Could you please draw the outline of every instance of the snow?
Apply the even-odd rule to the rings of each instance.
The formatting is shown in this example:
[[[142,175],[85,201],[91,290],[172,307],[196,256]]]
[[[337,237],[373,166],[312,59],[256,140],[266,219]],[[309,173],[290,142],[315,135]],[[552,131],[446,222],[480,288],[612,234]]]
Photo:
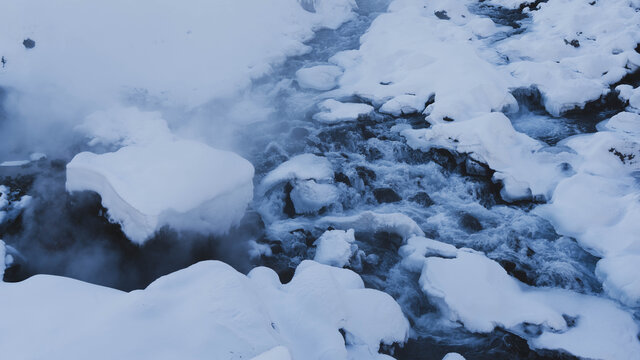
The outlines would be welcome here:
[[[69,192],[87,190],[99,193],[111,219],[121,224],[124,232],[131,241],[141,244],[163,225],[169,225],[177,229],[219,234],[225,233],[242,218],[246,207],[253,197],[253,165],[234,153],[214,149],[204,144],[188,140],[176,140],[160,141],[145,145],[129,145],[111,153],[99,154],[84,152],[76,155],[67,166],[67,178],[66,187]]]
[[[408,239],[405,245],[402,246],[399,250],[399,254],[403,257],[402,266],[406,269],[413,272],[421,272],[424,264],[424,257],[435,256],[449,258],[453,258],[457,256],[458,251],[455,246],[448,244],[424,237],[419,236],[415,236]]]
[[[1,283],[4,275],[5,268],[8,266],[7,265],[5,258],[7,257],[5,245],[4,241],[0,239],[0,281]]]
[[[413,148],[427,151],[432,148],[445,148],[470,155],[473,160],[486,164],[492,169],[496,171],[493,177],[494,182],[501,182],[503,186],[501,193],[504,200],[511,201],[535,198],[550,199],[554,189],[558,182],[567,176],[559,164],[564,161],[571,161],[572,155],[568,153],[556,153],[548,151],[542,143],[516,131],[509,120],[504,114],[496,112],[480,116],[464,122],[440,123],[426,129],[408,129],[400,132],[407,140],[407,144]]]
[[[578,357],[605,359],[634,359],[640,351],[640,344],[636,335],[640,329],[630,314],[610,300],[560,289],[534,288],[521,283],[508,275],[498,263],[472,250],[460,249],[456,258],[448,259],[433,257],[426,258],[419,282],[426,294],[439,305],[450,320],[459,321],[468,329],[475,332],[490,332],[496,327],[505,328],[527,338],[531,347],[542,349],[564,350]],[[533,335],[526,329],[532,325],[538,326]],[[565,317],[576,319],[574,324],[568,324]]]
[[[316,251],[314,260],[320,263],[332,266],[343,267],[348,264],[351,257],[355,252],[358,247],[353,243],[355,242],[354,229],[350,229],[346,231],[338,230],[330,230],[325,232],[315,241]]]
[[[287,348],[283,346],[277,346],[272,349],[253,358],[250,360],[291,360],[291,356]]]
[[[353,229],[357,232],[373,233],[375,232],[384,231],[400,235],[405,241],[413,236],[424,236],[424,233],[418,224],[408,216],[400,213],[380,213],[369,211],[365,211],[351,216],[326,216],[317,220],[316,223],[320,226],[326,225],[341,229]]]
[[[582,247],[596,256],[603,258],[597,265],[596,274],[601,281],[606,292],[611,296],[630,306],[640,306],[640,284],[627,274],[637,268],[634,262],[640,255],[640,242],[636,235],[640,229],[636,220],[640,215],[640,188],[637,181],[637,172],[640,168],[637,157],[640,153],[640,144],[638,140],[640,115],[623,111],[598,125],[599,132],[571,137],[562,141],[561,145],[569,147],[577,153],[578,157],[572,164],[576,173],[558,184],[549,203],[535,209],[536,213],[550,220],[560,234],[574,237]]]
[[[256,356],[260,359],[307,359],[311,360],[348,359],[351,353],[364,347],[367,351],[358,351],[362,359],[377,359],[379,345],[406,341],[409,325],[397,304],[388,294],[365,288],[359,276],[353,272],[306,261],[299,265],[291,282],[281,285],[276,272],[266,268],[256,268],[246,276],[219,261],[205,261],[158,279],[145,289],[127,293],[56,276],[37,275],[19,283],[0,283],[0,295],[2,299],[0,331],[5,334],[0,340],[3,356],[10,358],[86,359],[141,358],[166,359],[249,359]],[[346,344],[338,329],[343,329],[347,335]]]
[[[442,360],[465,360],[465,358],[461,355],[457,353],[449,353],[445,355]]]
[[[300,214],[311,213],[318,211],[324,207],[332,204],[339,199],[339,190],[332,184],[317,183],[313,180],[309,180],[307,181],[300,181],[296,183],[290,194],[296,213]]]
[[[0,166],[5,167],[13,167],[26,165],[30,163],[32,161],[28,160],[14,160],[12,161],[5,161],[1,163],[0,162]]]
[[[359,49],[345,51],[337,54],[329,60],[345,69],[339,81],[340,87],[332,92],[337,96],[356,95],[373,103],[382,112],[396,116],[423,111],[430,123],[440,122],[445,118],[465,120],[480,112],[500,111],[504,108],[517,107],[515,100],[509,91],[513,83],[509,74],[485,59],[480,48],[484,41],[477,36],[484,37],[501,31],[490,19],[477,16],[469,12],[463,2],[404,0],[396,0],[390,4],[389,11],[377,17],[362,37]],[[433,12],[445,10],[452,21],[440,20]],[[426,104],[431,98],[435,101],[425,109]]]
[[[370,114],[374,109],[371,105],[359,103],[344,103],[331,99],[327,99],[318,105],[321,111],[313,115],[313,119],[322,123],[331,124],[357,120],[361,117]]]
[[[323,91],[330,90],[336,87],[338,77],[342,75],[342,70],[340,67],[333,65],[319,65],[301,69],[295,73],[297,82],[302,89],[311,89]]]
[[[283,182],[296,179],[301,180],[308,180],[312,179],[322,181],[328,181],[333,179],[333,170],[331,164],[327,158],[311,154],[302,154],[295,156],[281,164],[267,174],[260,182],[260,189],[265,192],[277,184]]]
[[[497,44],[497,50],[512,62],[507,66],[509,72],[518,80],[520,88],[536,87],[541,92],[546,110],[556,116],[575,107],[583,107],[586,102],[595,100],[609,91],[609,86],[617,82],[640,65],[640,55],[633,50],[640,41],[640,15],[627,0],[616,0],[600,2],[560,0],[538,4],[539,10],[529,12],[531,23],[526,25],[526,31],[521,34],[512,36]]]
[[[3,84],[27,95],[49,96],[56,101],[85,105],[89,101],[93,110],[111,105],[122,94],[144,94],[178,104],[192,107],[200,105],[215,97],[229,96],[248,86],[251,80],[266,74],[289,56],[303,54],[309,50],[304,43],[314,35],[314,31],[324,27],[334,29],[353,16],[354,0],[315,0],[312,12],[304,10],[297,0],[221,0],[213,3],[205,0],[189,0],[178,6],[172,1],[139,1],[134,3],[124,0],[118,0],[94,4],[65,0],[54,4],[45,0],[30,0],[6,4],[0,16],[3,36],[0,43],[7,65],[1,69]],[[33,49],[25,49],[21,41],[32,38],[36,44]]]

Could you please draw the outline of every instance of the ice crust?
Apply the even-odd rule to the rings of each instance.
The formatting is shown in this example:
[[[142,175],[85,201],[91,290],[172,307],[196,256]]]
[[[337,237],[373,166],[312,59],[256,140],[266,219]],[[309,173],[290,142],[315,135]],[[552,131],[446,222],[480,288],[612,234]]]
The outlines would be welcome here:
[[[0,328],[3,334],[0,340],[3,356],[8,358],[87,359],[141,358],[166,359],[249,359],[255,356],[261,360],[307,359],[312,360],[379,359],[379,345],[405,341],[408,333],[408,323],[396,302],[385,293],[365,288],[360,277],[352,271],[305,261],[299,265],[291,282],[281,285],[276,273],[268,268],[255,268],[246,276],[220,261],[206,261],[158,279],[145,289],[127,293],[56,276],[38,275],[19,283],[0,283],[0,295],[2,299]],[[343,329],[346,335],[346,344],[339,330]]]

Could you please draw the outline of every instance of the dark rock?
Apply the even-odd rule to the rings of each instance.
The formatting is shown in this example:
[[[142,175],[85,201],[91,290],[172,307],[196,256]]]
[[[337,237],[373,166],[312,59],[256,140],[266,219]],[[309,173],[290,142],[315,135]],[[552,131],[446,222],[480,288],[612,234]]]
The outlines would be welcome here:
[[[474,160],[468,157],[465,162],[465,172],[467,175],[474,176],[487,177],[491,175],[491,171],[487,165],[481,163]]]
[[[295,215],[295,208],[294,206],[290,195],[292,190],[293,190],[293,186],[288,182],[285,186],[284,190],[285,194],[285,204],[283,210],[283,211],[289,218],[293,218]]]
[[[434,202],[426,192],[419,192],[414,195],[414,196],[410,198],[410,201],[417,203],[425,207],[430,207],[428,206],[434,205]]]
[[[343,183],[348,186],[351,186],[351,182],[349,178],[344,173],[340,172],[336,172],[334,175],[334,181]]]
[[[358,175],[363,181],[366,184],[364,185],[368,185],[372,182],[376,180],[376,175],[374,171],[370,169],[363,166],[356,166],[356,171]]]
[[[294,139],[298,140],[303,139],[308,136],[310,132],[305,128],[300,127],[296,127],[296,128],[291,129],[290,136],[293,140]]]
[[[31,49],[35,47],[35,41],[29,38],[28,38],[23,41],[23,46],[27,49]]]
[[[466,230],[473,232],[477,232],[483,230],[483,227],[477,218],[468,213],[463,213],[459,221],[459,224]]]
[[[450,18],[445,10],[440,10],[442,11],[435,11],[434,13],[436,17],[442,20],[450,20]]]
[[[580,44],[578,40],[577,39],[573,39],[569,41],[565,39],[564,40],[565,44],[570,45],[576,48],[580,47]]]
[[[379,203],[392,203],[397,202],[402,200],[402,199],[393,189],[389,188],[378,188],[373,190],[374,195],[376,199]]]

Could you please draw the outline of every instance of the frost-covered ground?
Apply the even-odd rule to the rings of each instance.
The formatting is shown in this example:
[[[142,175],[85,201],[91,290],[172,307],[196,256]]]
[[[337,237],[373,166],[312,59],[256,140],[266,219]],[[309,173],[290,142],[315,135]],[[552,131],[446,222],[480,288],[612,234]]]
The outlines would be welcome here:
[[[0,358],[62,358],[371,359],[640,359],[640,80],[640,2],[633,0],[456,0],[245,0],[76,3],[29,0],[1,5],[0,18],[0,100],[0,268],[6,282],[0,282]]]

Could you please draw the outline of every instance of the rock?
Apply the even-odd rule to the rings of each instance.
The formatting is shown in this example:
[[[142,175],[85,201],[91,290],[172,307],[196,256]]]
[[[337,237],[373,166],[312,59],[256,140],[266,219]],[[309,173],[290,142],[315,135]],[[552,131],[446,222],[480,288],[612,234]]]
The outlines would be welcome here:
[[[28,38],[23,41],[23,46],[27,49],[31,49],[35,47],[35,41],[29,38]]]
[[[426,192],[419,192],[414,195],[414,196],[410,198],[410,201],[417,203],[425,207],[430,207],[428,206],[434,205],[434,202]]]
[[[435,11],[434,14],[436,17],[442,20],[450,20],[450,18],[445,10],[441,10],[439,11]]]
[[[465,171],[467,175],[474,176],[478,176],[485,177],[490,176],[490,169],[486,165],[476,161],[468,157],[465,162]]]
[[[459,223],[464,229],[469,231],[472,232],[477,232],[483,230],[483,227],[477,218],[468,213],[463,213],[459,221]]]
[[[376,180],[376,175],[374,171],[370,169],[363,166],[356,166],[356,171],[358,175],[363,181],[365,185],[369,185],[371,182]]]
[[[378,188],[373,190],[374,195],[376,199],[379,203],[392,203],[401,201],[402,199],[393,189],[389,188]]]

